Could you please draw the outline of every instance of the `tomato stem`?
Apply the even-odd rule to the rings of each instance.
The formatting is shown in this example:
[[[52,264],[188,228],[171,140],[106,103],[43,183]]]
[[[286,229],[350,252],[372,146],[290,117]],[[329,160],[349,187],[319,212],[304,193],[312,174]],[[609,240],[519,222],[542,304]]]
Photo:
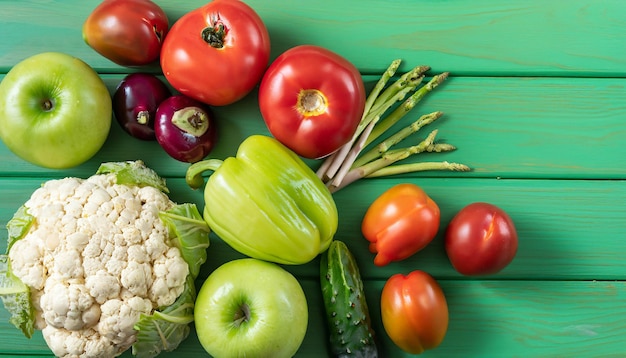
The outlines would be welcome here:
[[[326,112],[328,107],[328,102],[326,98],[321,91],[314,89],[306,89],[299,92],[296,105],[297,109],[303,116],[307,117],[320,115]]]
[[[215,48],[224,48],[224,39],[226,34],[226,30],[224,25],[221,22],[217,21],[211,26],[206,27],[202,30],[201,35],[202,39],[212,47]]]

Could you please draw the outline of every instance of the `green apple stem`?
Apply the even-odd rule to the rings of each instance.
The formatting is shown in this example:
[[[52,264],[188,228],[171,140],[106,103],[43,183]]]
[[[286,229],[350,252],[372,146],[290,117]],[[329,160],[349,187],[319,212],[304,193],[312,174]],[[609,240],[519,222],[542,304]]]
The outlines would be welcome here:
[[[45,99],[42,104],[42,110],[46,112],[50,111],[54,108],[54,104],[53,100],[49,99]]]
[[[248,304],[245,303],[241,305],[237,311],[234,316],[234,323],[236,327],[240,326],[244,323],[248,321],[249,321],[251,313],[250,308]]]

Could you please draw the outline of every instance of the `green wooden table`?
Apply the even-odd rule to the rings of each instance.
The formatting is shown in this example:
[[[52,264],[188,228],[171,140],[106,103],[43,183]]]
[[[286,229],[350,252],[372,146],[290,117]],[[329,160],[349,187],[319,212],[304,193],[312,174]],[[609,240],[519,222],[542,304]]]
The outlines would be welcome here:
[[[405,60],[401,71],[422,63],[433,67],[428,75],[450,70],[451,77],[415,109],[411,117],[437,110],[447,113],[429,129],[439,128],[440,138],[459,147],[454,153],[436,154],[437,159],[467,163],[474,169],[468,173],[432,172],[361,181],[335,194],[340,214],[340,225],[336,238],[347,242],[360,264],[383,357],[402,357],[382,329],[378,302],[382,285],[391,274],[423,269],[438,279],[449,301],[450,319],[448,334],[440,347],[423,355],[427,357],[626,357],[626,91],[626,2],[621,0],[521,1],[334,0],[304,1],[248,0],[266,22],[273,44],[272,57],[293,46],[306,43],[322,45],[345,56],[357,66],[370,84],[395,57]],[[507,210],[516,223],[520,240],[518,255],[511,265],[499,274],[480,278],[463,278],[452,269],[444,253],[441,233],[428,248],[405,261],[376,268],[358,227],[369,203],[387,188],[399,182],[419,183],[440,205],[444,226],[456,211],[472,201],[489,201]],[[16,62],[42,51],[62,51],[78,57],[95,67],[112,91],[129,69],[114,65],[83,43],[80,26],[98,1],[76,0],[4,0],[0,2],[0,79]],[[85,165],[62,171],[41,169],[19,159],[0,143],[0,225],[3,229],[13,213],[45,179],[69,176],[90,176],[102,161],[141,159],[167,179],[174,200],[202,204],[202,193],[188,189],[183,179],[187,166],[166,156],[157,144],[135,141],[114,125],[104,149]],[[215,109],[221,129],[220,141],[211,156],[221,158],[232,155],[240,142],[251,133],[267,133],[258,110],[255,92],[237,104]],[[316,260],[306,265],[286,267],[300,279],[310,303],[309,328],[298,357],[319,357],[327,354]],[[50,356],[40,333],[29,341],[7,322],[7,312],[0,308],[0,355]],[[240,256],[214,236],[199,282],[221,263]],[[184,13],[205,3],[197,0],[158,1],[173,22]],[[193,331],[177,352],[162,356],[205,356]]]

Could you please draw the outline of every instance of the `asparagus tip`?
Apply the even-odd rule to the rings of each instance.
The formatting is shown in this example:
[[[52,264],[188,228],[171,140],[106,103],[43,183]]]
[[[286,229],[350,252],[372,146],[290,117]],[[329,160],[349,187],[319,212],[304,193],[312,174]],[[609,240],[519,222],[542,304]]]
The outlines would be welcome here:
[[[471,170],[472,169],[468,166],[464,164],[458,163],[450,163],[446,162],[449,169],[449,170],[453,171],[457,171],[466,172]]]
[[[438,77],[438,83],[440,83],[447,79],[449,77],[450,73],[448,72],[445,72],[441,73]]]

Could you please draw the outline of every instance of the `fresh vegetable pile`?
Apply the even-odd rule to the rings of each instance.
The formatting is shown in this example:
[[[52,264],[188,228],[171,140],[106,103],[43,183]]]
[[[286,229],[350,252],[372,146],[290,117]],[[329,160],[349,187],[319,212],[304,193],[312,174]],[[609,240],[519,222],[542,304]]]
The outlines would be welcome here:
[[[332,194],[361,179],[433,170],[469,171],[471,167],[460,163],[405,160],[418,154],[455,151],[454,145],[437,141],[438,128],[421,137],[419,132],[443,116],[442,110],[418,115],[411,124],[397,128],[425,96],[441,86],[450,73],[429,74],[430,67],[421,65],[397,75],[402,60],[394,59],[369,92],[358,70],[347,58],[319,46],[301,45],[286,50],[270,63],[270,37],[260,15],[240,0],[214,0],[181,16],[170,28],[166,13],[150,0],[133,0],[127,12],[128,1],[105,0],[87,17],[82,30],[85,43],[116,64],[135,68],[118,85],[110,98],[96,72],[83,62],[64,54],[51,53],[38,55],[67,76],[84,76],[88,85],[83,94],[72,94],[87,104],[79,106],[54,96],[60,88],[46,88],[29,111],[11,111],[24,102],[18,95],[49,74],[20,70],[19,63],[0,84],[0,138],[22,159],[47,168],[67,168],[86,162],[100,149],[109,130],[112,114],[125,133],[141,141],[156,141],[172,159],[189,164],[184,176],[191,191],[201,189],[205,205],[201,212],[192,204],[177,204],[170,200],[164,180],[140,160],[106,163],[89,179],[69,178],[46,181],[9,221],[7,253],[0,256],[0,295],[14,325],[30,338],[38,328],[55,356],[114,357],[131,348],[134,355],[148,357],[174,350],[188,335],[193,321],[202,347],[214,357],[247,356],[291,357],[298,352],[306,334],[309,310],[304,289],[287,268],[319,260],[319,279],[329,335],[328,350],[331,356],[378,357],[381,332],[374,332],[371,314],[380,314],[385,333],[398,348],[414,355],[438,347],[445,338],[449,317],[446,296],[434,277],[422,270],[391,275],[379,294],[381,312],[370,312],[358,263],[348,246],[368,245],[376,267],[407,259],[426,247],[445,229],[445,247],[452,266],[463,275],[495,274],[512,262],[519,244],[513,221],[501,208],[489,203],[474,203],[464,208],[450,223],[442,223],[439,205],[412,179],[390,187],[366,208],[359,237],[350,242],[334,239],[342,220]],[[258,85],[259,111],[271,135],[251,135],[241,142],[235,157],[209,158],[219,138],[213,107],[235,105]],[[211,271],[196,295],[201,265],[210,258],[209,239],[210,232],[243,256]],[[71,128],[73,137],[89,132],[79,144],[88,149],[80,156],[66,156],[77,151],[72,140],[43,140],[36,150],[12,140],[13,135],[22,140],[37,132],[41,119],[55,133]],[[94,128],[87,128],[79,111],[99,112]],[[163,76],[141,71],[145,65],[159,66]],[[304,159],[320,162],[315,171]]]

